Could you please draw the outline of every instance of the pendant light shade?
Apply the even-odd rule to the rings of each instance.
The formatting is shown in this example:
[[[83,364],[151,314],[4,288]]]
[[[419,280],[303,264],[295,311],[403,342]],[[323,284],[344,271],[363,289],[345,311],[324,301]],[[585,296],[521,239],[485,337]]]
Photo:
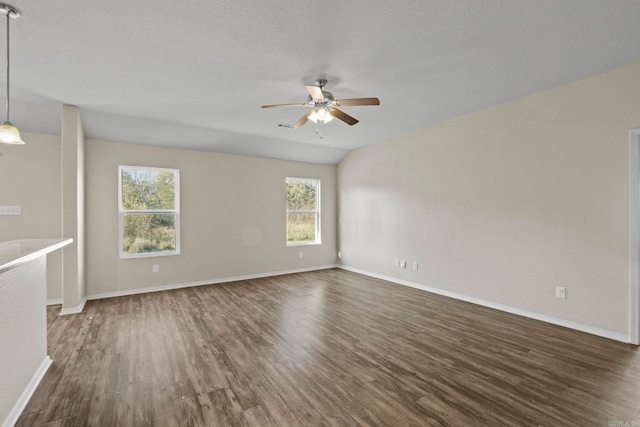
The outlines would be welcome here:
[[[12,144],[19,145],[26,144],[22,140],[18,129],[8,122],[5,122],[0,128],[0,142],[8,144]]]
[[[11,124],[9,120],[10,104],[9,97],[10,59],[10,49],[9,28],[10,18],[16,19],[20,17],[20,11],[11,5],[0,3],[0,13],[4,13],[6,17],[6,120],[0,128],[0,143],[21,145],[26,143],[21,138],[18,129]]]

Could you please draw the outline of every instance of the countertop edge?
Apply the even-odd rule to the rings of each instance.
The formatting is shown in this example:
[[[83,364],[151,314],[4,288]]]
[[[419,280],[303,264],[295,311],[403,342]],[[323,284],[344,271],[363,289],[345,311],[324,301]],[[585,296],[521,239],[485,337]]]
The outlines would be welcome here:
[[[28,251],[24,251],[13,259],[0,265],[0,274],[1,274],[20,265],[28,262],[68,245],[73,242],[73,238],[60,238],[58,239],[28,239],[16,240],[0,243],[0,256],[4,248],[5,247],[11,245],[19,245],[28,243],[34,247]]]

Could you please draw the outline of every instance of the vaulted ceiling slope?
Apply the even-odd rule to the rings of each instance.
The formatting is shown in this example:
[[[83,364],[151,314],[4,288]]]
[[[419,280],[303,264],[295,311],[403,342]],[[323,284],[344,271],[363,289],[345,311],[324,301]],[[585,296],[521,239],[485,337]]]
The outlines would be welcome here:
[[[516,98],[581,79],[640,60],[640,2],[636,0],[547,0],[525,1],[499,0],[440,0],[372,1],[330,0],[315,2],[293,0],[247,1],[228,0],[154,1],[16,0],[10,4],[22,10],[22,18],[11,22],[12,122],[24,132],[54,134],[60,131],[60,103],[79,106],[88,138],[322,163],[335,164],[350,150]],[[279,127],[279,123],[294,123],[304,112],[304,108],[260,109],[263,104],[306,102],[305,83],[312,83],[319,77],[329,80],[327,87],[337,98],[380,97],[380,107],[344,107],[344,111],[361,121],[350,127],[337,120],[318,128],[312,122],[296,130]]]

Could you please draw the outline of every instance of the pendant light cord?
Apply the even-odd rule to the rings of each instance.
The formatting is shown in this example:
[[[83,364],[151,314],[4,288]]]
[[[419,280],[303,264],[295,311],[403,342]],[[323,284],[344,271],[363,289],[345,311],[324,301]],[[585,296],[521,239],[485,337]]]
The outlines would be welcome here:
[[[0,127],[0,143],[23,145],[26,143],[21,139],[18,129],[10,123],[10,19],[14,19],[20,17],[20,11],[12,6],[6,4],[0,3],[0,11],[6,13],[6,120]]]
[[[9,28],[10,22],[10,12],[7,10],[6,19],[7,22],[6,27],[7,34],[6,35],[7,44],[6,55],[6,78],[7,76],[6,83],[6,122],[9,123],[10,121],[10,110],[9,95],[10,65],[10,38],[9,40],[10,34]]]

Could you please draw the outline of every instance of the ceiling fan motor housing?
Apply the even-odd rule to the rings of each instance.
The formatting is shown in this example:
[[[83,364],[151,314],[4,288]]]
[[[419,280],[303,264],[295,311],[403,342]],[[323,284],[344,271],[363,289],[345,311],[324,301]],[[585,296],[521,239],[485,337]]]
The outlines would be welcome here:
[[[326,91],[322,91],[323,95],[326,100],[334,101],[335,100],[333,94],[330,92]]]
[[[315,99],[310,95],[308,97],[308,102],[319,106],[333,102],[335,99],[332,93],[327,91],[322,91],[323,96],[324,98],[323,100],[319,100]]]

